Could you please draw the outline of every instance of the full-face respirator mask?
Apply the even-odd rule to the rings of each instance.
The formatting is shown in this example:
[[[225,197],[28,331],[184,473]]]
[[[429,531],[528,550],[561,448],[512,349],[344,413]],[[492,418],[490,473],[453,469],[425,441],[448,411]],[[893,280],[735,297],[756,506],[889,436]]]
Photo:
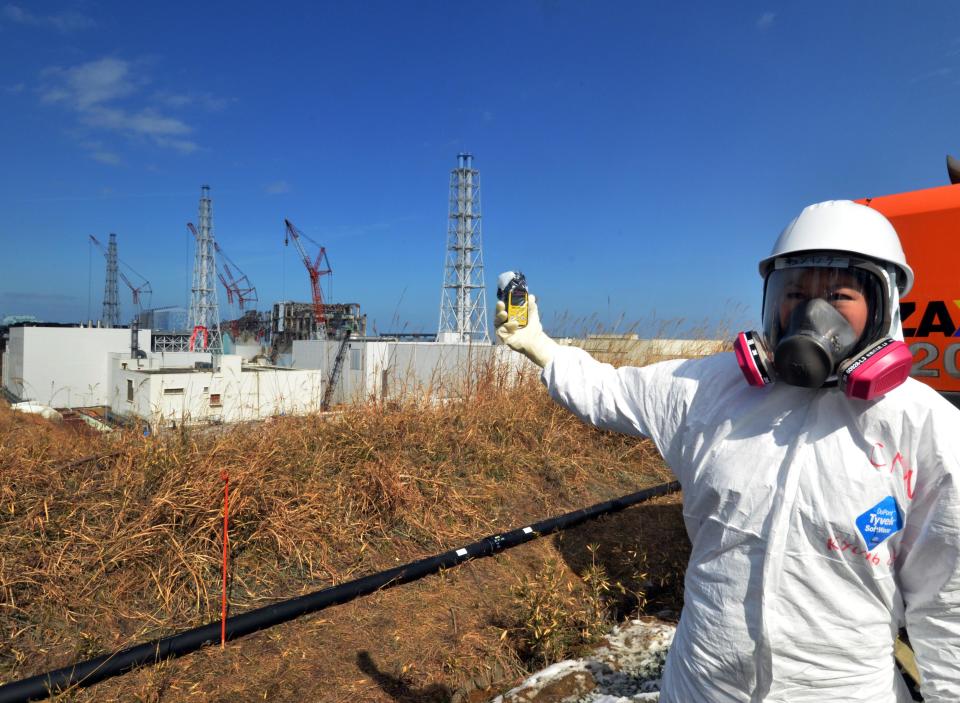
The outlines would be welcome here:
[[[778,381],[799,387],[816,388],[836,384],[848,397],[870,400],[880,397],[905,381],[911,371],[912,355],[904,343],[889,336],[892,310],[891,273],[872,261],[839,254],[804,253],[776,258],[764,281],[763,332],[741,332],[733,345],[738,363],[749,385],[762,386]]]

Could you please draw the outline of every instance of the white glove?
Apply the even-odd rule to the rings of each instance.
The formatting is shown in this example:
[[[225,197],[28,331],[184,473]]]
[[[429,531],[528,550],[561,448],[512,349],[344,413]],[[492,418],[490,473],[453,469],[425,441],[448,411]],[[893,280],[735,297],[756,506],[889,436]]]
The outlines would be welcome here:
[[[514,350],[523,354],[540,367],[545,367],[552,359],[559,345],[544,333],[539,318],[535,295],[528,295],[528,321],[526,327],[520,327],[517,321],[508,321],[508,314],[502,300],[496,303],[495,332],[499,340]]]

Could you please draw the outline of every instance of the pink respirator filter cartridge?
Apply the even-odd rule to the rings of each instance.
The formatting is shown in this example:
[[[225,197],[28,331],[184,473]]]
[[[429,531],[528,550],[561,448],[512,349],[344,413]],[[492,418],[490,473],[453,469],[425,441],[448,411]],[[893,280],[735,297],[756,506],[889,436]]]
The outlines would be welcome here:
[[[905,382],[909,375],[912,367],[912,355],[907,345],[900,341],[886,338],[870,346],[854,359],[842,365],[839,371],[841,387],[847,397],[867,400],[871,400],[881,396]]]
[[[738,364],[748,384],[752,386],[763,386],[770,383],[770,378],[765,372],[753,332],[744,333],[740,332],[734,343],[734,350]]]

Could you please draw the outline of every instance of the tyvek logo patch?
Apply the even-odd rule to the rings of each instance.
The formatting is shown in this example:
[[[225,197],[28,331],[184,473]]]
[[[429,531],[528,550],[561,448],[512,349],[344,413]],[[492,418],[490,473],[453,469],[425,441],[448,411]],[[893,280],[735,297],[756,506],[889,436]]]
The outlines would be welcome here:
[[[902,517],[898,506],[893,496],[888,496],[861,515],[856,520],[856,526],[866,543],[868,550],[872,549],[903,527]]]

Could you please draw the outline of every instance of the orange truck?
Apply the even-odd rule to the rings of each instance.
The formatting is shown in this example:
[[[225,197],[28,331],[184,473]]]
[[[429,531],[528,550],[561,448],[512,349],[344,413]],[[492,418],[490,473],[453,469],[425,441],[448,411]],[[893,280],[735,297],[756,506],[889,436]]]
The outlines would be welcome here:
[[[951,185],[864,199],[857,201],[877,209],[891,221],[898,233],[908,262],[915,272],[915,284],[900,306],[905,341],[909,346],[914,359],[911,375],[934,388],[960,408],[960,269],[957,265],[956,255],[960,241],[960,162],[946,157]]]

